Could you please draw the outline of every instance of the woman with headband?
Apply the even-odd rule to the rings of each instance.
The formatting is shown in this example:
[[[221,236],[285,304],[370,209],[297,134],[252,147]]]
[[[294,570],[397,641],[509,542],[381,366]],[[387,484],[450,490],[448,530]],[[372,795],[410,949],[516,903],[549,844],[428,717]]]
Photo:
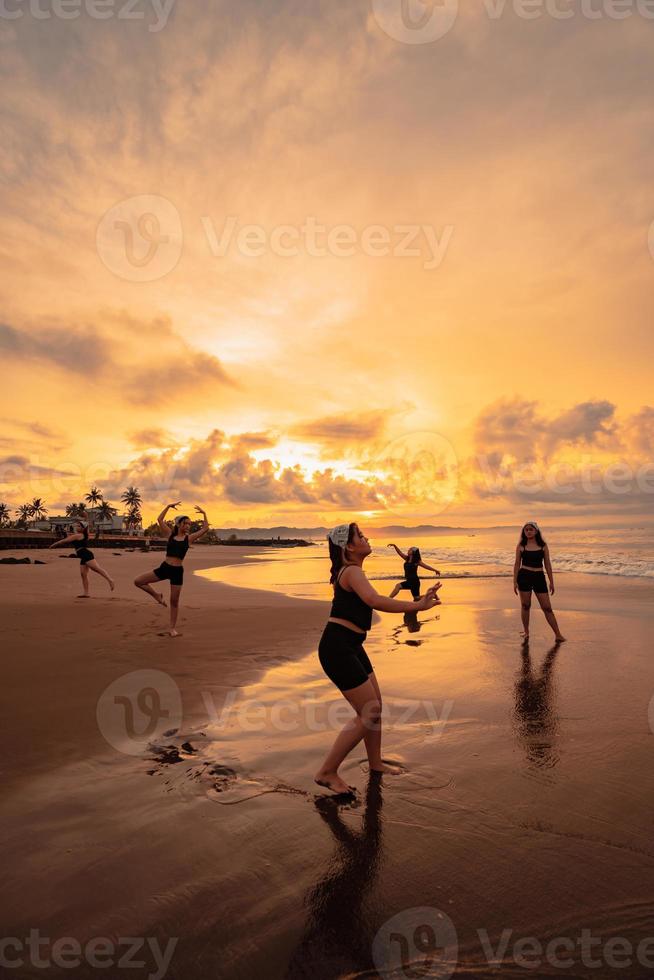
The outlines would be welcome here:
[[[190,534],[191,520],[187,515],[177,517],[172,528],[165,520],[168,510],[177,508],[181,502],[176,502],[166,506],[157,519],[160,530],[167,538],[166,557],[163,563],[151,572],[143,574],[133,581],[136,586],[149,594],[161,605],[166,605],[163,595],[152,588],[151,582],[170,580],[170,636],[174,637],[179,635],[176,630],[179,602],[184,576],[183,561],[190,546],[207,532],[209,528],[206,512],[198,506],[194,508],[203,518],[203,526],[196,532]]]
[[[523,526],[516,550],[514,569],[514,593],[520,595],[524,641],[528,641],[531,603],[531,593],[534,592],[548,622],[555,634],[555,642],[562,642],[566,639],[561,633],[551,605],[550,597],[555,591],[553,574],[548,546],[542,536],[538,524],[533,520]],[[549,593],[544,571],[543,564],[549,580]]]
[[[352,793],[351,789],[339,775],[338,769],[346,757],[363,738],[365,744],[371,773],[392,773],[397,771],[384,763],[381,754],[381,694],[374,670],[363,645],[367,632],[371,628],[373,610],[398,613],[413,613],[432,608],[437,602],[436,595],[440,582],[431,588],[418,601],[402,601],[378,594],[363,572],[363,563],[372,550],[368,539],[353,522],[335,527],[328,535],[331,569],[330,582],[334,588],[331,612],[319,645],[319,658],[324,671],[355,711],[355,715],[341,731],[315,777],[317,783],[335,793]]]
[[[77,598],[90,598],[88,572],[88,568],[100,575],[109,583],[110,589],[113,593],[116,584],[109,575],[96,561],[93,553],[88,547],[88,522],[77,520],[73,525],[75,532],[53,543],[49,548],[58,547],[68,543],[72,543],[77,556],[80,560],[80,572],[84,591]]]

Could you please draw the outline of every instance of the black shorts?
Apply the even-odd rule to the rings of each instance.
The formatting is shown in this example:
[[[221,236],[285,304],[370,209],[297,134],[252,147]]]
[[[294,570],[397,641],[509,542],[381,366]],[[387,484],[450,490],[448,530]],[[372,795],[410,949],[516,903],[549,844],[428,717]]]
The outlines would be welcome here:
[[[183,585],[184,570],[183,566],[173,566],[164,561],[158,568],[154,569],[154,573],[159,580],[170,580],[171,585],[179,586]]]
[[[366,682],[373,671],[373,667],[363,647],[366,633],[359,634],[340,624],[328,622],[322,635],[318,648],[320,662],[327,677],[342,691],[350,690]]]
[[[524,569],[519,569],[517,578],[518,590],[525,592],[529,592],[533,591],[539,594],[548,593],[548,588],[544,572],[542,571],[528,571]]]
[[[80,565],[86,565],[90,561],[94,559],[94,553],[90,549],[86,548],[81,548],[77,550],[76,555],[80,560]]]
[[[409,589],[411,592],[414,599],[416,600],[420,598],[420,583],[419,579],[415,579],[411,580],[406,580],[402,581],[399,585],[400,589]]]

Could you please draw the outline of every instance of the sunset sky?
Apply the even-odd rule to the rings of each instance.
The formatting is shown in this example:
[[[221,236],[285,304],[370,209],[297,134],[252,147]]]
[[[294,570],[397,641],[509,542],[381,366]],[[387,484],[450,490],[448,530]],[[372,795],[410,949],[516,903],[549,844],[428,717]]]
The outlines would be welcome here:
[[[634,5],[622,20],[596,0],[597,17],[582,16],[579,4],[560,2],[571,18],[519,16],[511,3],[406,4],[402,31],[399,0],[298,0],[218,2],[139,0],[126,20],[118,0],[102,20],[81,0],[75,17],[62,20],[49,0],[39,0],[49,18],[14,0],[15,18],[0,17],[3,100],[0,348],[4,405],[0,438],[0,498],[13,507],[38,494],[54,514],[96,483],[113,504],[128,482],[140,487],[149,519],[170,499],[205,505],[214,526],[318,525],[358,518],[370,523],[495,524],[527,519],[636,522],[651,512],[654,492],[654,330],[654,187],[652,173],[654,23]],[[418,35],[450,10],[452,25],[433,41]]]

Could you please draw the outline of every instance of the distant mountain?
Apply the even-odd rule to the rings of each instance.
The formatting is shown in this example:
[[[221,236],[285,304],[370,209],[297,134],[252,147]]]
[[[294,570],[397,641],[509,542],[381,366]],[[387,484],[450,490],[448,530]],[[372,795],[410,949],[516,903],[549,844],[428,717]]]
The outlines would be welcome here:
[[[311,538],[315,540],[325,540],[329,528],[323,527],[298,527],[277,526],[273,527],[223,528],[214,530],[219,537],[226,538],[233,534],[239,537],[260,538],[280,537],[285,538]],[[369,528],[371,536],[392,536],[423,535],[443,533],[460,533],[503,529],[512,525],[499,525],[486,528],[426,524],[417,526],[392,525],[381,527],[373,527]]]

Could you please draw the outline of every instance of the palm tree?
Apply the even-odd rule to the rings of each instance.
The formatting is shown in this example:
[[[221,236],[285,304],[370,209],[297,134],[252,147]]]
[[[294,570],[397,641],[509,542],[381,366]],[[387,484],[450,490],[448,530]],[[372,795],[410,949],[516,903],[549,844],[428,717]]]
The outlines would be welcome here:
[[[142,524],[142,515],[140,509],[137,507],[132,507],[128,512],[125,518],[125,521],[127,528],[134,526],[135,527]]]
[[[74,503],[71,503],[66,506],[65,512],[65,516],[72,518],[76,518],[79,517],[79,513],[78,504]]]
[[[97,511],[96,520],[104,521],[109,520],[117,513],[117,509],[113,507],[106,501],[103,500]]]
[[[85,500],[93,507],[96,507],[103,500],[103,496],[96,486],[93,486],[90,490],[85,496]]]
[[[42,498],[34,498],[31,504],[31,515],[36,521],[44,519],[48,511]]]
[[[18,517],[17,526],[22,528],[26,528],[29,520],[32,516],[32,508],[31,504],[23,504],[15,511]]]
[[[9,523],[10,519],[10,514],[9,507],[4,503],[0,503],[0,526],[4,526]]]
[[[139,510],[142,503],[142,499],[139,489],[133,486],[128,486],[121,496],[121,501],[131,510]]]

